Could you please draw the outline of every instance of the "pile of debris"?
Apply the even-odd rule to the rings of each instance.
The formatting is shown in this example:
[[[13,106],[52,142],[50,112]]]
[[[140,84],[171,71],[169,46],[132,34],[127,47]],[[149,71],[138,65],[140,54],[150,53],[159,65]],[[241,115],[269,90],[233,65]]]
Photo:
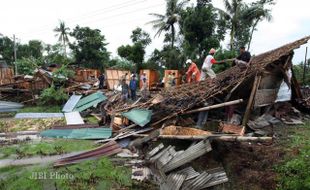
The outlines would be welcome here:
[[[198,190],[203,189],[227,182],[228,180],[227,176],[223,168],[216,168],[205,171],[200,173],[196,171],[190,166],[182,169],[177,169],[189,163],[203,155],[212,150],[211,146],[208,140],[203,140],[191,146],[185,150],[176,151],[174,146],[169,146],[165,148],[163,144],[161,144],[156,147],[146,155],[147,163],[151,169],[151,174],[152,174],[162,190],[196,189]]]

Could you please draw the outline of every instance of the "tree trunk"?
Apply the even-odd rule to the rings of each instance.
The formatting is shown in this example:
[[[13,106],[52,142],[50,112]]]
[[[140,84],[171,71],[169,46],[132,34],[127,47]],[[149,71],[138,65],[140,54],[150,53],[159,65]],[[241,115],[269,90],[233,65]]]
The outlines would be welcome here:
[[[249,51],[252,39],[253,35],[254,32],[257,25],[259,21],[259,19],[257,19],[252,27],[252,28],[249,40],[247,51]]]
[[[66,43],[64,39],[63,43],[64,53],[64,57],[67,57],[66,50]]]
[[[171,48],[175,47],[174,46],[175,36],[175,29],[173,25],[171,27],[171,36],[172,34],[171,39]]]
[[[230,50],[232,51],[233,50],[234,38],[235,28],[232,24],[232,26],[230,34]]]

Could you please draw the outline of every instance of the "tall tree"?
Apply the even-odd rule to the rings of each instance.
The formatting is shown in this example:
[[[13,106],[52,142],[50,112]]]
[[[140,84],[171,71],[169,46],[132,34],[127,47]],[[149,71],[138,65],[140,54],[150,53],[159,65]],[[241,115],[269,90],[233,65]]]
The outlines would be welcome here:
[[[152,24],[154,29],[157,30],[155,37],[160,36],[162,32],[170,32],[170,37],[171,47],[174,47],[174,45],[176,37],[176,28],[175,24],[179,24],[178,23],[180,19],[180,14],[186,4],[187,4],[188,0],[186,0],[179,2],[179,0],[166,0],[166,13],[163,15],[164,14],[152,13],[149,14],[153,16],[157,18],[156,19],[148,23]]]
[[[58,33],[54,36],[58,37],[58,41],[63,44],[63,49],[65,58],[67,56],[66,49],[66,44],[69,43],[69,37],[68,39],[69,30],[71,30],[67,27],[66,26],[64,21],[60,21],[59,24],[59,26],[54,29],[54,32]]]
[[[132,35],[130,37],[133,43],[133,45],[128,45],[124,46],[124,45],[121,46],[117,49],[119,56],[131,61],[136,64],[136,72],[139,71],[144,60],[146,46],[150,44],[151,43],[151,39],[148,33],[144,31],[140,28],[139,27],[132,31]]]
[[[234,48],[234,40],[238,27],[241,26],[242,23],[243,13],[246,5],[245,4],[242,0],[223,0],[223,1],[225,9],[226,10],[218,9],[223,18],[224,18],[227,20],[229,20],[230,24],[229,29],[230,27],[230,50],[233,50]]]
[[[225,30],[219,30],[220,26],[218,23],[218,16],[216,11],[210,3],[205,1],[197,1],[196,7],[189,7],[181,13],[181,19],[180,23],[181,27],[181,33],[184,37],[182,44],[183,52],[187,57],[193,59],[199,64],[201,64],[209,49],[214,48],[218,48],[220,44],[220,40],[224,39]]]
[[[248,43],[248,49],[249,51],[250,47],[252,40],[254,32],[257,28],[258,23],[264,20],[271,21],[272,17],[270,8],[266,8],[266,6],[274,5],[275,4],[274,0],[260,0],[256,2],[251,3],[253,4],[252,5],[247,11],[244,16],[245,16],[245,20],[246,20],[250,23],[251,27],[251,30]]]
[[[76,26],[72,32],[70,34],[74,39],[75,37],[75,42],[71,43],[69,43],[69,47],[72,49],[74,57],[75,57],[75,62],[80,65],[91,68],[97,68],[101,70],[105,69],[104,68],[104,63],[108,62],[109,58],[109,53],[106,48],[107,43],[106,42],[105,36],[100,33],[102,32],[98,29],[92,29],[88,27],[84,27]]]

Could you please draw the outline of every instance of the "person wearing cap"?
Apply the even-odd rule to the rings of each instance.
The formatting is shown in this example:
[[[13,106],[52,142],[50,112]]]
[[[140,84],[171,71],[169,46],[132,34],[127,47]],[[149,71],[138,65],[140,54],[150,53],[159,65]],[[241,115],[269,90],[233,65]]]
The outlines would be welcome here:
[[[213,48],[211,48],[209,52],[209,55],[206,57],[202,66],[202,71],[200,80],[205,80],[207,75],[210,76],[211,79],[214,79],[216,76],[215,72],[212,69],[212,65],[214,64],[223,63],[223,61],[216,61],[214,57],[214,55],[216,52],[217,51]]]
[[[136,98],[137,82],[135,74],[133,74],[132,73],[131,78],[129,85],[130,93],[130,98],[133,100],[137,99]]]
[[[199,70],[196,64],[197,63],[195,63],[190,59],[189,58],[186,62],[186,65],[189,65],[189,67],[186,73],[186,82],[189,83],[194,82],[198,82],[200,79],[201,75]]]

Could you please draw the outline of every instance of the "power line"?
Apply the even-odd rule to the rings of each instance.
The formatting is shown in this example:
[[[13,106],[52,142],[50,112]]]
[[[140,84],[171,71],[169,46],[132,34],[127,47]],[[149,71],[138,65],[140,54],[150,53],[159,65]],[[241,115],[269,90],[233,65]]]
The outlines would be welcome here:
[[[81,20],[85,20],[85,19],[100,15],[101,14],[103,14],[117,10],[118,10],[129,7],[139,4],[143,3],[148,0],[130,0],[132,1],[127,1],[123,3],[114,5],[114,6],[109,7],[105,8],[90,12],[80,16],[75,17],[71,17],[73,18],[67,20],[66,22],[69,23],[75,22]],[[36,31],[43,31],[50,30],[49,26],[47,25],[45,25],[45,26],[38,30]],[[23,34],[31,33],[32,32],[27,32]],[[138,2],[133,2],[136,1]]]
[[[80,24],[88,24],[100,21],[103,21],[108,19],[117,17],[130,14],[143,11],[145,10],[152,9],[152,8],[161,6],[165,4],[166,3],[162,3],[160,4],[156,4],[151,6],[145,7],[138,9],[130,11],[125,12],[123,13],[117,14],[102,18],[97,19],[90,21],[79,23]],[[44,33],[51,32],[50,29],[49,30],[39,31],[31,33],[30,33],[27,35],[24,36],[30,36],[34,34],[40,34]],[[114,25],[113,23],[112,26]]]

